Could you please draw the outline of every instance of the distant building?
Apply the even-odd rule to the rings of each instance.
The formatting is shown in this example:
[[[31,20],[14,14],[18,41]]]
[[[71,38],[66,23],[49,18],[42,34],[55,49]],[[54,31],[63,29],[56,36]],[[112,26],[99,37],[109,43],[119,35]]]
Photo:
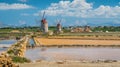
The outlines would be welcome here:
[[[71,32],[83,32],[83,28],[80,28],[79,27],[71,29]]]
[[[87,26],[83,27],[75,27],[71,29],[71,32],[92,32],[90,26]]]

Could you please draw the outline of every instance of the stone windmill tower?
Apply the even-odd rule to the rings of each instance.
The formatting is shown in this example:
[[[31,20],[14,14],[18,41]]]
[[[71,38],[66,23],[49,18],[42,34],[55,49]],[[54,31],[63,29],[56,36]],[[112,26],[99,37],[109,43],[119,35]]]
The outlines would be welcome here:
[[[61,23],[61,20],[58,20],[57,23],[57,32],[60,33],[62,32],[62,27],[60,23]]]
[[[43,31],[43,33],[48,33],[48,25],[47,21],[45,17],[45,12],[44,12],[42,17],[41,24],[41,31]]]

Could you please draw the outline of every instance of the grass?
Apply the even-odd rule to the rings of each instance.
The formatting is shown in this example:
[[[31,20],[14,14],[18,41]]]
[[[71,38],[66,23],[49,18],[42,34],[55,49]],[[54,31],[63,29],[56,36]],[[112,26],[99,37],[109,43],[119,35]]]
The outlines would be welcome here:
[[[15,52],[12,50],[7,51],[8,54],[13,54]]]
[[[22,63],[29,62],[27,63],[32,62],[30,60],[24,57],[14,56],[13,55],[12,60],[14,63]]]
[[[96,35],[103,36],[115,36],[113,35],[117,36],[120,36],[120,32],[112,32],[106,33],[102,32],[96,33],[98,32],[92,32],[90,33],[64,33],[59,35],[64,36],[92,36]]]

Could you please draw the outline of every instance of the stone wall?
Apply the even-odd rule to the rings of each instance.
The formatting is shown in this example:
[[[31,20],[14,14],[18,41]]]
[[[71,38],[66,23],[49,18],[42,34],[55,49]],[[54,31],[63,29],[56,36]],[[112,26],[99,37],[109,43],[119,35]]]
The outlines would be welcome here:
[[[6,51],[0,55],[0,67],[19,67],[12,62],[12,57],[16,56],[20,57],[24,57],[24,54],[26,50],[26,46],[27,46],[29,40],[29,36],[26,36],[24,37],[18,41],[10,47],[9,47],[7,51]]]
[[[24,52],[25,54],[27,43],[28,45],[29,38],[30,37],[26,36],[21,39],[16,43],[11,46],[7,51],[8,54],[12,56],[15,56],[24,57]]]

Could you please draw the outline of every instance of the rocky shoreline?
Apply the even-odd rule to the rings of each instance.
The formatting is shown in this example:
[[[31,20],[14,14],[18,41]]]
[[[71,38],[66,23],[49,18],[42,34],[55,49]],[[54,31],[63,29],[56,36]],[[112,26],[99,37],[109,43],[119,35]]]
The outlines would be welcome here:
[[[27,59],[24,58],[24,54],[26,50],[26,46],[28,45],[28,39],[29,41],[28,36],[26,36],[24,37],[14,44],[7,49],[7,51],[6,51],[2,53],[1,52],[0,59],[0,64],[1,66],[0,67],[20,67],[13,62],[20,62],[18,61],[22,62],[26,61],[27,63]]]
[[[19,67],[19,66],[12,62],[11,56],[10,58],[7,54],[3,53],[0,55],[0,67]]]

